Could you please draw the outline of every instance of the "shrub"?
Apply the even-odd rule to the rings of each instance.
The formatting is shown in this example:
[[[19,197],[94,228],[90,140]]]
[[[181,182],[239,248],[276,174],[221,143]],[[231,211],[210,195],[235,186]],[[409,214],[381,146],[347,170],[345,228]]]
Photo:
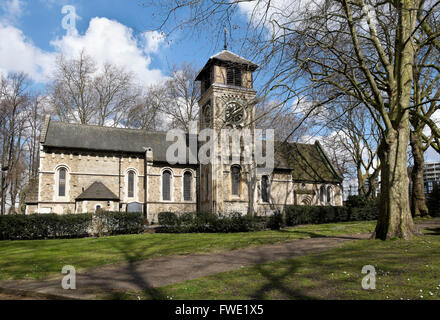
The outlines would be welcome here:
[[[127,234],[132,234],[139,233],[143,231],[144,223],[143,214],[139,213],[131,212],[133,213],[125,212],[106,212],[104,215],[105,219],[104,224],[107,230],[106,234],[110,235]]]
[[[366,207],[364,208],[351,208],[350,213],[350,221],[367,221],[376,220],[378,217],[378,208],[374,207]]]
[[[283,215],[280,211],[276,211],[273,215],[269,217],[269,220],[266,226],[272,230],[280,230],[281,228],[284,224],[283,219]]]
[[[143,231],[143,221],[142,214],[136,213],[102,212],[98,216],[90,214],[72,214],[60,215],[52,214],[12,215],[0,216],[0,240],[23,240],[44,239],[67,238],[75,238],[86,237],[92,234],[106,234],[110,235],[139,233]],[[95,219],[99,219],[100,230],[94,230],[94,224],[98,221]]]
[[[264,229],[265,225],[260,218],[248,216],[242,216],[238,213],[232,214],[228,217],[218,217],[217,215],[209,213],[200,213],[196,215],[192,214],[183,214],[180,218],[180,224],[169,225],[165,225],[157,229],[156,232],[163,233],[221,233],[244,232],[255,231]]]
[[[286,226],[293,226],[301,224],[317,224],[341,222],[352,221],[356,221],[373,220],[377,219],[378,209],[373,206],[369,206],[358,208],[323,206],[286,206]]]
[[[196,218],[196,214],[194,213],[183,213],[179,218],[179,223],[182,225],[191,224],[194,220]]]
[[[92,220],[92,214],[58,215],[54,214],[40,215],[34,214],[32,215],[12,215],[0,216],[0,240],[27,240],[36,239],[59,238],[73,238],[84,237],[88,235],[88,229]]]
[[[179,224],[179,220],[176,214],[172,212],[160,212],[158,215],[158,221],[160,225],[171,226],[177,225]]]

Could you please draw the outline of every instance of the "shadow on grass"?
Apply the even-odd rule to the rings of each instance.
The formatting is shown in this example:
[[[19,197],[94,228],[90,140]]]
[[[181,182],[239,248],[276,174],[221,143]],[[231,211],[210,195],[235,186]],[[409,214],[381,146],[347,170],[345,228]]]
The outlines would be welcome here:
[[[423,229],[425,230],[424,234],[427,235],[440,235],[440,227],[432,228],[428,228],[430,227]]]
[[[327,235],[315,232],[310,231],[290,230],[283,229],[278,231],[282,233],[287,233],[299,235],[304,236],[311,238],[331,238],[344,239],[353,240],[357,240],[360,238],[344,235]],[[302,237],[297,240],[305,239]]]
[[[165,300],[165,297],[160,290],[154,288],[148,279],[148,273],[140,271],[139,266],[136,262],[145,259],[144,251],[147,248],[133,246],[131,241],[123,241],[119,242],[116,242],[114,248],[119,250],[122,254],[124,258],[123,260],[126,264],[118,270],[118,274],[114,274],[115,271],[105,272],[104,270],[100,272],[98,270],[89,274],[89,279],[92,286],[98,288],[100,292],[105,292],[104,297],[105,300],[117,300],[126,299],[130,296],[126,292],[133,290],[135,291],[144,290],[149,292],[151,299],[160,300]]]
[[[285,270],[274,272],[269,268],[265,268],[264,264],[255,265],[255,268],[264,279],[262,282],[264,283],[262,286],[250,294],[250,299],[261,300],[268,299],[270,294],[275,294],[275,299],[279,298],[283,299],[298,300],[316,300],[317,298],[303,293],[300,289],[296,289],[288,285],[287,278],[296,272],[300,265],[297,261],[293,260],[288,262],[288,265]]]

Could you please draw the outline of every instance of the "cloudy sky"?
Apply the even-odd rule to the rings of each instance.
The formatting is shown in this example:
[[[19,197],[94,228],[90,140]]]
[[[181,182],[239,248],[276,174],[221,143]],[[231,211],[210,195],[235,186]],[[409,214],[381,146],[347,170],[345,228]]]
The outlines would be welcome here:
[[[44,84],[52,74],[55,57],[61,53],[68,57],[77,55],[83,49],[99,63],[111,62],[134,72],[142,83],[149,84],[159,81],[168,75],[169,70],[174,64],[178,65],[184,62],[189,62],[200,68],[212,54],[221,49],[214,47],[212,41],[195,41],[178,32],[173,33],[171,37],[165,37],[153,29],[160,24],[152,9],[144,6],[140,0],[121,1],[117,0],[0,0],[0,73],[22,71],[28,74],[37,83]],[[72,20],[75,20],[74,30]],[[76,16],[76,19],[68,19]]]
[[[212,40],[212,35],[202,33],[195,39],[186,33],[177,31],[169,37],[165,37],[155,29],[160,22],[154,9],[142,5],[143,0],[0,0],[0,74],[11,72],[25,72],[33,79],[36,85],[42,88],[52,75],[55,58],[61,53],[68,57],[76,56],[83,49],[100,64],[110,62],[123,67],[137,75],[139,82],[146,85],[155,83],[167,77],[172,66],[187,62],[191,63],[197,68],[201,68],[210,56],[221,50],[223,44]],[[253,9],[244,3],[241,7],[242,16],[237,17],[245,22]],[[431,149],[425,155],[427,161],[440,161],[440,156]],[[292,5],[289,0],[279,0],[279,9]],[[245,56],[239,49],[233,47],[232,51]],[[72,20],[76,23],[73,29]]]

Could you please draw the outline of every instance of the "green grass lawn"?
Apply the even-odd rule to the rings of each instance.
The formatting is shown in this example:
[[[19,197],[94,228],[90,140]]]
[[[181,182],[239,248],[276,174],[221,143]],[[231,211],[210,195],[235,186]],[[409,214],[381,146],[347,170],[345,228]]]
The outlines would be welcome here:
[[[122,298],[136,298],[140,295],[142,299],[160,298],[183,299],[385,299],[440,299],[440,228],[432,231],[426,231],[426,235],[408,241],[396,240],[391,241],[369,240],[356,241],[326,252],[279,262],[257,265],[164,287],[141,293],[126,293]],[[360,284],[365,275],[361,273],[363,265],[373,265],[376,270],[376,290],[363,290]]]
[[[142,260],[160,256],[179,254],[204,253],[222,250],[230,250],[303,238],[362,233],[374,231],[375,222],[349,222],[345,223],[299,226],[278,231],[264,231],[245,233],[221,234],[149,234],[77,239],[20,241],[0,241],[0,280],[11,279],[39,279],[56,274],[60,274],[63,265],[73,265],[79,270],[92,267],[122,262]]]

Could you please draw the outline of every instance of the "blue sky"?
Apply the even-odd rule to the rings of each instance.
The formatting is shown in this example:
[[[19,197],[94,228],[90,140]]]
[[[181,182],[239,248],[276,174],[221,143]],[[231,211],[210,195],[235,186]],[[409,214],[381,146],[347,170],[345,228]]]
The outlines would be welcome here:
[[[173,65],[180,65],[185,62],[189,62],[197,68],[201,68],[209,57],[222,49],[224,43],[213,40],[209,31],[203,31],[194,35],[187,32],[175,32],[169,37],[162,37],[160,33],[152,30],[160,24],[157,8],[142,6],[143,0],[0,0],[0,75],[10,72],[21,71],[29,74],[36,84],[35,88],[43,90],[45,84],[53,73],[53,66],[56,56],[62,53],[69,57],[73,57],[83,49],[97,61],[98,65],[109,62],[119,65],[135,73],[142,85],[153,84],[164,79]],[[62,20],[66,15],[61,12],[64,5],[72,5],[79,17],[76,21],[76,32],[68,34],[62,26]],[[440,156],[430,148],[425,155],[427,161],[440,161]],[[240,24],[247,21],[245,3],[243,3],[243,15],[237,15],[235,23]],[[237,42],[231,50],[246,57],[246,53],[240,52]]]
[[[197,40],[187,36],[180,32],[174,32],[170,37],[164,38],[157,32],[150,32],[160,24],[157,15],[153,8],[143,6],[140,0],[123,1],[119,0],[0,0],[0,36],[3,40],[0,44],[0,72],[23,71],[29,74],[38,83],[45,83],[52,72],[54,57],[61,52],[67,56],[77,54],[81,47],[101,63],[108,61],[117,64],[124,60],[123,66],[140,74],[141,81],[152,83],[167,75],[172,65],[180,65],[184,62],[192,63],[196,68],[201,68],[210,56],[222,49],[211,40],[209,34],[199,34]],[[73,6],[77,15],[76,24],[77,33],[69,36],[62,26],[62,20],[66,15],[61,12],[65,5]],[[134,61],[131,65],[128,60]]]

